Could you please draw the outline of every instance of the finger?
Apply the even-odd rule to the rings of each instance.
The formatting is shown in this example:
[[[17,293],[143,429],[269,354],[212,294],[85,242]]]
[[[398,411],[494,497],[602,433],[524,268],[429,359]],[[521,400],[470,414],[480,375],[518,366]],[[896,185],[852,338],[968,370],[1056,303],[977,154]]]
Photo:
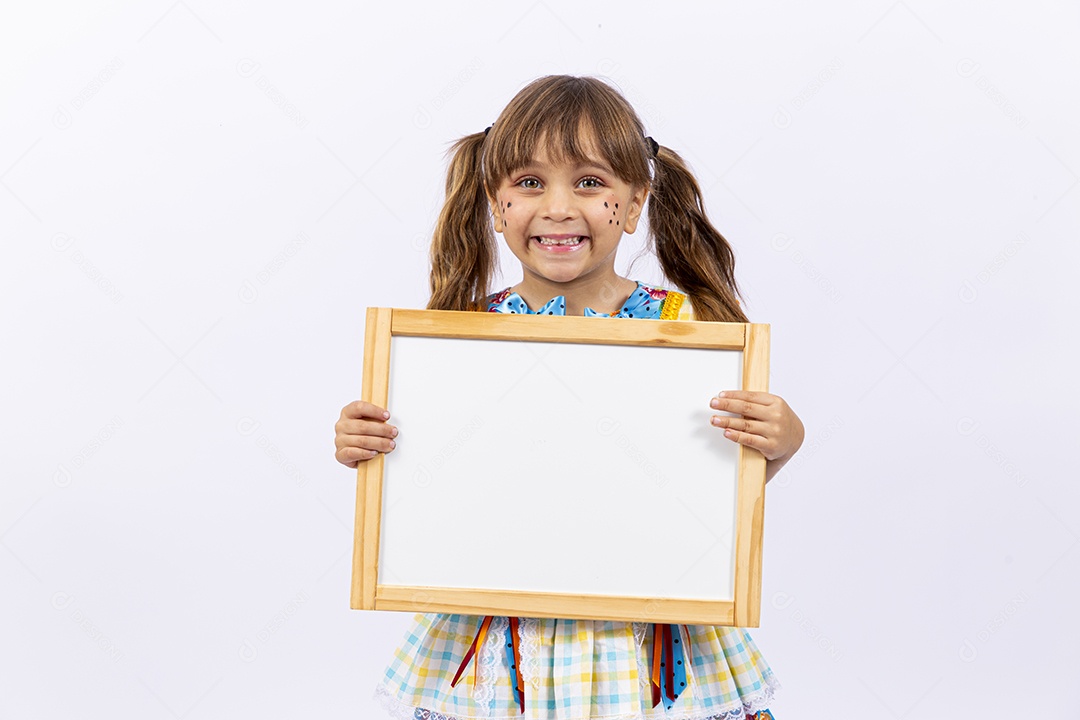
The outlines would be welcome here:
[[[767,458],[769,458],[767,451],[771,444],[767,439],[759,435],[748,432],[744,432],[732,429],[726,429],[724,432],[725,437],[737,443],[760,451]]]
[[[349,447],[338,449],[334,457],[341,463],[353,469],[357,468],[359,463],[369,460],[378,455],[378,451],[361,448]]]
[[[396,448],[396,440],[381,437],[362,435],[340,435],[334,440],[339,452],[351,449],[387,453]],[[357,453],[345,453],[351,459],[356,459],[364,456]]]
[[[348,404],[342,411],[341,418],[362,418],[364,417],[384,420],[389,418],[389,413],[386,409],[369,402],[361,400],[357,400]]]
[[[389,423],[358,419],[341,419],[335,425],[335,430],[338,435],[368,435],[391,438],[396,437],[399,431],[397,427]]]
[[[340,463],[351,469],[356,469],[360,461],[357,459],[349,459],[349,454],[340,449],[335,452],[335,459]]]
[[[391,436],[339,433],[334,438],[334,444],[339,450],[342,448],[365,448],[369,450],[377,450],[380,452],[389,452],[397,446],[397,441]]]
[[[756,404],[765,405],[769,405],[773,403],[777,397],[767,392],[740,390],[723,390],[717,394],[717,397],[724,399],[742,400]]]
[[[713,416],[711,420],[712,424],[717,427],[737,431],[743,433],[748,433],[764,437],[767,427],[765,423],[745,419],[740,417],[720,416]]]
[[[766,395],[749,391],[724,391],[721,396],[714,397],[710,401],[710,406],[714,409],[754,417],[760,417],[768,411],[770,404],[758,402],[750,397]]]

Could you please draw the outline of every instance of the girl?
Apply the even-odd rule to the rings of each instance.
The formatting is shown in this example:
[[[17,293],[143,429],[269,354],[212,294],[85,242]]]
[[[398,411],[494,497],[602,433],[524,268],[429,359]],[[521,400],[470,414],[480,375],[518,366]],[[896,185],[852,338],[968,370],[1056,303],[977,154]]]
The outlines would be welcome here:
[[[462,138],[453,146],[445,202],[433,238],[430,309],[631,318],[749,322],[740,308],[731,247],[705,216],[698,184],[678,154],[646,137],[637,114],[617,91],[597,79],[556,76],[540,78],[522,89],[487,130]],[[690,720],[772,718],[767,706],[779,684],[748,633],[739,628],[532,618],[484,617],[418,613],[377,688],[378,699],[398,718],[561,718],[680,718]],[[713,416],[716,432],[765,454],[768,481],[803,443],[803,424],[781,397],[767,393],[729,390],[707,400],[712,408],[741,416]],[[380,452],[392,452],[397,434],[385,409],[360,401],[346,405],[336,426],[336,459],[352,469]],[[622,233],[634,233],[648,197],[650,240],[665,274],[682,292],[620,277],[613,266]],[[488,295],[498,258],[497,231],[522,265],[522,280],[516,286]]]

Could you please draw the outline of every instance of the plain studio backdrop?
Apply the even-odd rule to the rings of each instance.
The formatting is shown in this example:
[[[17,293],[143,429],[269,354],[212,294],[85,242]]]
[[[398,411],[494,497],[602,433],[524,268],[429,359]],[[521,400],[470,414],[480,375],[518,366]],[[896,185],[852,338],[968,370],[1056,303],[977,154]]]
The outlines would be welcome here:
[[[379,716],[371,694],[413,614],[348,609],[355,474],[334,460],[333,426],[343,405],[359,397],[365,307],[423,307],[427,298],[427,244],[441,201],[447,143],[486,127],[524,83],[550,72],[601,76],[624,91],[658,142],[684,155],[700,179],[710,217],[733,244],[749,317],[772,325],[772,391],[787,399],[808,428],[802,451],[767,488],[761,628],[751,631],[785,688],[772,707],[778,718],[1080,715],[1077,695],[1080,502],[1075,459],[1077,234],[1080,224],[1076,7],[1058,3],[932,3],[920,0],[831,3],[486,3],[482,4],[151,2],[7,4],[0,15],[0,277],[4,370],[0,507],[0,718],[347,718]],[[644,236],[624,240],[615,269],[640,280],[661,282],[655,262],[635,259]],[[507,251],[496,290],[519,281]],[[452,519],[439,552],[455,552]]]

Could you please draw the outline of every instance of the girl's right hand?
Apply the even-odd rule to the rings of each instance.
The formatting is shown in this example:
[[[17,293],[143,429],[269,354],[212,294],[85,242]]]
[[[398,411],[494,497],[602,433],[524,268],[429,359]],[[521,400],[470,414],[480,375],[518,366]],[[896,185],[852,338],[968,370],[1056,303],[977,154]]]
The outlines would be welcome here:
[[[389,414],[385,409],[368,402],[358,400],[350,403],[343,408],[339,419],[335,426],[336,459],[347,467],[355,469],[359,463],[369,460],[379,452],[388,453],[395,447],[394,437],[398,435],[398,430],[386,422]]]

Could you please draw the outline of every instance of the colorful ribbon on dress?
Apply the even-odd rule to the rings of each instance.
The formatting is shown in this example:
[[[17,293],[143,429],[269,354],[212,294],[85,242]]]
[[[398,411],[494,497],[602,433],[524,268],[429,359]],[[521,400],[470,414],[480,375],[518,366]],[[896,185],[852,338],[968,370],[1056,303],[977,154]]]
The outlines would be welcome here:
[[[476,649],[482,644],[484,638],[485,638],[493,616],[486,616],[482,622],[454,678],[451,683],[451,687],[455,687],[470,659],[475,658],[473,678],[473,687],[475,688],[476,681],[479,674],[479,654]]]
[[[691,661],[692,657],[689,642],[689,629],[682,626],[686,631],[686,653],[685,657],[679,630],[680,626],[663,623],[653,623],[652,673],[650,681],[652,692],[652,706],[656,707],[662,699],[666,709],[671,709],[679,695],[686,686],[686,663]]]
[[[524,712],[524,688],[520,669],[519,634],[519,622],[517,617],[510,617],[507,631],[506,646],[507,659],[510,670],[510,678],[515,698],[523,715]]]
[[[510,669],[510,680],[515,700],[518,704],[522,715],[524,712],[524,686],[520,670],[520,654],[519,621],[517,617],[510,617],[505,640],[507,663]],[[474,688],[479,674],[479,650],[482,646],[492,620],[494,616],[486,616],[483,620],[471,645],[459,667],[455,676],[451,683],[451,688],[456,685],[468,664],[470,659],[474,660],[472,684]]]
[[[665,709],[670,709],[686,685],[686,663],[693,661],[689,630],[686,626],[653,623],[652,667],[651,682],[653,707],[664,701]],[[520,651],[519,618],[510,616],[505,641],[507,664],[510,669],[509,678],[515,700],[522,714],[524,713],[524,685],[520,669]],[[474,689],[479,673],[479,654],[494,616],[485,616],[451,683],[451,687],[456,686],[471,659],[474,663],[472,683]],[[686,641],[685,655],[682,640],[683,636]],[[684,636],[679,630],[680,626],[686,631]]]

